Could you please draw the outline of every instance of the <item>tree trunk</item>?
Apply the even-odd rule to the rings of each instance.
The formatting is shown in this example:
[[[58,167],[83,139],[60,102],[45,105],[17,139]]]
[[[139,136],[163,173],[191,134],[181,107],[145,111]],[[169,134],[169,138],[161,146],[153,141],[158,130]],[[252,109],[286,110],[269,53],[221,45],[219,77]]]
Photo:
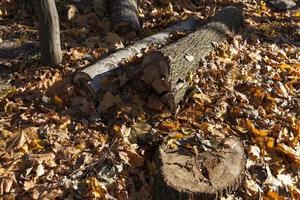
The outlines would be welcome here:
[[[88,67],[81,71],[74,74],[73,79],[74,82],[79,83],[86,86],[92,93],[98,92],[101,88],[101,80],[104,76],[120,66],[122,64],[127,61],[133,59],[137,55],[144,52],[145,48],[146,49],[163,46],[169,42],[172,35],[177,32],[188,32],[194,30],[198,25],[197,21],[192,18],[186,20],[172,26],[166,29],[161,32],[136,42],[136,43],[131,46],[124,48],[124,49],[112,54],[107,57]]]
[[[137,1],[135,0],[109,0],[109,9],[111,26],[114,31],[124,33],[134,30],[138,30],[140,27],[140,25],[138,17],[138,10]]]
[[[36,10],[39,20],[39,35],[41,55],[41,59],[44,64],[52,66],[57,66],[62,60],[62,55],[60,41],[60,36],[59,19],[55,3],[55,0],[34,0]]]
[[[218,197],[229,194],[238,189],[244,178],[245,168],[245,158],[243,145],[236,138],[216,139],[212,146],[204,145],[196,136],[180,141],[176,141],[180,144],[176,147],[170,148],[167,143],[160,145],[158,163],[160,170],[156,182],[154,200],[205,200],[218,199]],[[187,144],[192,148],[187,148]]]
[[[189,86],[187,78],[189,74],[195,71],[199,66],[199,62],[207,56],[213,49],[213,43],[217,43],[225,40],[226,36],[229,31],[238,29],[242,23],[242,15],[240,10],[235,7],[230,6],[224,8],[216,14],[212,21],[195,32],[168,46],[154,52],[145,57],[142,65],[143,71],[142,80],[147,84],[151,86],[162,96],[162,100],[165,104],[169,105],[170,109],[174,111],[178,104],[183,98]]]

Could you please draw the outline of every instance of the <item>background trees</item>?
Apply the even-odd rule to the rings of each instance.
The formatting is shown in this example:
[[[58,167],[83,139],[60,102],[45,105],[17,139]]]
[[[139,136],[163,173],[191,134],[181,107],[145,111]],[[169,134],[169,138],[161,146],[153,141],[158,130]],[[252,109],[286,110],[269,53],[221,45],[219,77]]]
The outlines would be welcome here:
[[[59,18],[55,3],[55,0],[34,0],[36,12],[38,16],[39,22],[39,36],[41,55],[41,61],[45,64],[52,66],[58,65],[62,60],[62,56],[60,40],[60,35]]]
[[[59,18],[57,10],[55,3],[55,0],[33,0],[35,7],[36,12],[38,16],[39,22],[39,36],[41,55],[41,59],[42,63],[51,66],[55,66],[62,62],[62,54],[60,40],[60,33]],[[107,1],[110,15],[111,29],[120,32],[125,32],[131,29],[135,30],[139,29],[140,25],[139,20],[137,14],[137,2],[134,0],[116,0],[112,1]],[[103,2],[102,4],[104,7],[105,5]]]

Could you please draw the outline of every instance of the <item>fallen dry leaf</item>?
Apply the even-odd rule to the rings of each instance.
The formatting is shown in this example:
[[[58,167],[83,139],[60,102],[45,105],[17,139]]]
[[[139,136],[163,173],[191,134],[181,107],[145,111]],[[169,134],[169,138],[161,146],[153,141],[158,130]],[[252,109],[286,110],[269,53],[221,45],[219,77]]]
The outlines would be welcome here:
[[[73,4],[69,4],[71,5],[67,5],[67,19],[70,20],[75,16],[78,11],[77,7]]]
[[[19,133],[13,138],[9,141],[8,142],[7,149],[9,150],[13,150],[21,148],[25,143],[27,141],[27,137],[25,133],[21,131],[20,133]]]
[[[103,96],[102,102],[101,100],[100,102],[100,106],[101,112],[105,112],[111,107],[114,105],[117,105],[122,103],[122,100],[119,95],[114,95],[110,92],[106,92]]]

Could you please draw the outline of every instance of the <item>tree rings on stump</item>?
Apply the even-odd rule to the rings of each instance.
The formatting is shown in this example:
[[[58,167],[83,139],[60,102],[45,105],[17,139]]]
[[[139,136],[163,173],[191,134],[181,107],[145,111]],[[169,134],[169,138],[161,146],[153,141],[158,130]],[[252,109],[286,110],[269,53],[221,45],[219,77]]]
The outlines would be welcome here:
[[[207,145],[196,141],[195,137],[186,140],[181,144],[173,148],[166,144],[162,144],[159,150],[159,159],[160,171],[156,183],[154,200],[186,200],[191,199],[200,200],[216,199],[221,196],[226,195],[237,190],[244,179],[245,165],[245,158],[243,145],[241,143],[237,138],[231,137],[224,139],[214,139],[214,145],[207,148]]]

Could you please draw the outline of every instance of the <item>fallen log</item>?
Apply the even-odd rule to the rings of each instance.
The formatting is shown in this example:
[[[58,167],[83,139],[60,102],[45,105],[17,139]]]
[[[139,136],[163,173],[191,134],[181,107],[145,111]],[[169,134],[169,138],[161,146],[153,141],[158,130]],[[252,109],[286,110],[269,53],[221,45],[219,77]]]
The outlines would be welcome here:
[[[195,32],[187,36],[172,44],[154,52],[146,56],[141,67],[143,72],[142,79],[146,84],[154,88],[161,97],[162,102],[166,104],[174,111],[180,101],[182,100],[189,85],[187,78],[189,74],[195,71],[199,66],[199,62],[207,56],[213,49],[213,43],[218,43],[224,41],[228,33],[232,30],[236,30],[242,25],[242,13],[237,7],[229,6],[220,10],[213,19],[213,20]]]
[[[170,40],[173,33],[180,32],[188,32],[194,30],[198,25],[197,20],[193,18],[190,18],[186,20],[167,28],[161,32],[136,42],[136,43],[131,46],[124,48],[124,49],[112,54],[105,58],[88,67],[81,71],[75,73],[73,77],[73,81],[82,85],[86,86],[90,92],[94,94],[101,89],[101,81],[102,77],[109,73],[114,69],[118,68],[122,63],[133,58],[137,55],[141,53],[146,49],[153,47],[153,48],[158,47],[156,48],[166,45]]]
[[[198,200],[208,200],[217,199],[223,195],[227,195],[237,190],[241,184],[244,178],[245,168],[245,158],[243,145],[239,141],[238,139],[232,137],[224,139],[214,140],[214,145],[212,146],[203,143],[203,139],[199,140],[196,136],[183,141],[178,141],[179,145],[176,147],[169,147],[167,143],[162,144],[159,150],[158,166],[160,170],[155,185],[155,191],[154,200],[187,200],[191,199]],[[186,148],[187,145],[193,148]],[[211,139],[206,141],[211,141]]]
[[[140,27],[140,25],[138,17],[138,10],[137,1],[135,0],[110,0],[109,3],[109,7],[110,21],[112,29],[113,30],[117,32],[127,32],[131,30],[138,30]]]

